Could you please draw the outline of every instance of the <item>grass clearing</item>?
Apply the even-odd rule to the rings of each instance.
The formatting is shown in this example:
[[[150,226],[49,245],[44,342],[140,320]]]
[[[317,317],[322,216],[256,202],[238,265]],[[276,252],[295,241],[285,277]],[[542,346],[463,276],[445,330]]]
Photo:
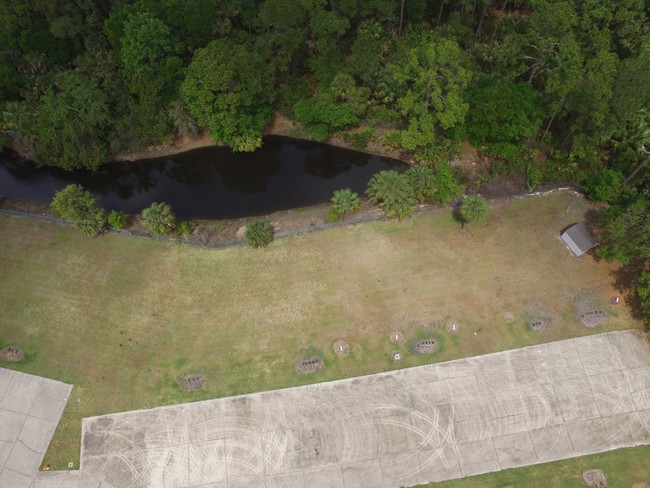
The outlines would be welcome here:
[[[520,200],[494,209],[485,221],[462,232],[448,211],[421,214],[402,222],[393,221],[341,227],[277,241],[264,249],[235,248],[216,250],[109,234],[97,239],[86,238],[75,229],[0,216],[0,342],[20,346],[27,352],[29,360],[9,367],[75,384],[73,391],[44,462],[63,469],[69,460],[78,460],[81,417],[306,384],[475,355],[609,330],[638,327],[623,305],[611,306],[606,302],[613,293],[613,267],[588,256],[575,260],[558,237],[560,230],[589,208],[585,201],[569,193]],[[577,321],[577,311],[586,297],[610,313],[606,322],[592,331]],[[294,363],[314,351],[322,357],[327,367],[311,375],[297,376]],[[415,338],[441,337],[439,351],[431,355],[410,354],[407,344]],[[205,391],[183,392],[175,382],[183,374],[201,374],[206,378]],[[535,332],[526,327],[527,312],[539,305],[551,322],[543,332]],[[350,354],[340,359],[331,348],[336,339],[350,344]],[[391,330],[402,330],[406,341],[397,347],[388,340]],[[445,326],[451,321],[458,323],[458,334],[451,336]],[[405,359],[394,364],[390,353],[401,349]],[[503,318],[507,311],[515,317],[511,324]]]
[[[570,488],[587,486],[582,479],[583,472],[592,469],[600,469],[606,476],[608,486],[619,488],[644,488],[643,483],[650,483],[650,446],[643,446],[630,449],[623,449],[594,455],[521,468],[506,470],[488,474],[449,481],[424,485],[419,488],[504,488],[508,487],[517,488]]]

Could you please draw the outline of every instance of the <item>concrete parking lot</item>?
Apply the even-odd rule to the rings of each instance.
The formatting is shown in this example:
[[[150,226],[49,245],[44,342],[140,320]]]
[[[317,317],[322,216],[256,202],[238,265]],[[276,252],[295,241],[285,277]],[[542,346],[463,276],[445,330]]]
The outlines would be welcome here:
[[[650,348],[640,332],[607,333],[477,357],[322,384],[84,419],[80,471],[97,487],[101,481],[115,487],[200,487],[204,488],[281,487],[398,487],[455,478],[650,443]],[[77,481],[74,487],[91,486]]]
[[[60,382],[6,369],[0,367],[0,488],[30,488],[34,486],[37,471],[53,435],[70,393],[72,386]]]

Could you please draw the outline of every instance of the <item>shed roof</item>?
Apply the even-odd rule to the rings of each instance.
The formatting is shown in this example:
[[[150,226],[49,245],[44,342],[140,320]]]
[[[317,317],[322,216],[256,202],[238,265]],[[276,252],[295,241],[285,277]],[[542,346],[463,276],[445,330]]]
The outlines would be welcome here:
[[[580,256],[588,251],[599,243],[589,231],[584,223],[580,222],[573,225],[567,229],[562,233],[561,237],[574,253],[576,256]]]

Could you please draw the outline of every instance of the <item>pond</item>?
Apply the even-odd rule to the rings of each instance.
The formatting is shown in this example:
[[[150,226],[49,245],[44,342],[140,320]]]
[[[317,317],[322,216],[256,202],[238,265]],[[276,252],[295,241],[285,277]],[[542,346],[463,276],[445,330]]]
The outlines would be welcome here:
[[[0,156],[0,196],[45,202],[49,202],[56,191],[71,183],[81,184],[96,196],[101,206],[108,211],[120,210],[134,215],[153,202],[168,202],[180,218],[239,218],[327,202],[335,190],[349,188],[362,195],[371,176],[383,170],[404,168],[404,163],[391,159],[313,142],[270,135],[265,140],[262,148],[253,153],[233,153],[226,147],[208,147],[160,158],[107,164],[95,172],[81,170],[69,172],[53,168],[39,168],[32,163],[7,154]]]

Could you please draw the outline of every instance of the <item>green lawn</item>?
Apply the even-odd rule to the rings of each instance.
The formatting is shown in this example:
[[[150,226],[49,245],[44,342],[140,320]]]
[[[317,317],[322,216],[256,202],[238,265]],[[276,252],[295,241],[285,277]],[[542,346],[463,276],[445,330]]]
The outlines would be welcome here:
[[[419,486],[423,488],[479,488],[566,488],[587,486],[582,479],[582,472],[593,469],[600,469],[605,475],[609,487],[616,488],[647,488],[650,481],[650,446],[644,446],[631,449],[625,449],[573,459],[514,469],[456,480]]]
[[[337,228],[277,241],[265,250],[238,248],[214,250],[111,234],[89,239],[73,228],[0,216],[0,343],[24,347],[27,360],[11,367],[76,385],[44,461],[56,468],[66,467],[68,461],[78,459],[81,417],[284,387],[394,369],[390,353],[399,348],[406,354],[399,367],[474,355],[609,330],[639,327],[623,305],[609,307],[614,268],[589,256],[574,260],[559,238],[559,230],[578,219],[589,208],[584,201],[569,193],[525,199],[494,209],[486,221],[463,232],[447,210],[422,214],[403,222],[392,221]],[[443,346],[434,356],[416,356],[388,341],[392,330],[401,330],[408,339],[437,336]],[[311,353],[321,353],[327,368],[313,376],[299,377],[294,373],[294,362]],[[597,329],[585,329],[576,319],[577,313],[596,308],[609,311],[608,321]],[[206,390],[189,394],[178,389],[176,379],[187,372],[206,376]],[[331,347],[338,338],[350,343],[351,355],[339,359]],[[542,316],[550,325],[541,333],[528,330],[526,323]],[[459,327],[458,335],[449,335],[445,326],[453,320]],[[507,311],[515,317],[511,324],[503,318]]]

